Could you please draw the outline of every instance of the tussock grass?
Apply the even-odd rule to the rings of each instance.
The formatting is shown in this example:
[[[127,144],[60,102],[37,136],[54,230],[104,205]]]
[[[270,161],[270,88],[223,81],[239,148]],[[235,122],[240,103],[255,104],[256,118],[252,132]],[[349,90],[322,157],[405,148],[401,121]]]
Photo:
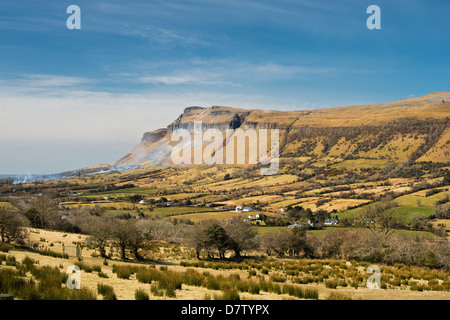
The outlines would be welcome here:
[[[18,299],[25,300],[96,300],[96,295],[88,289],[83,288],[80,290],[70,290],[63,286],[67,280],[68,275],[62,272],[56,267],[43,266],[41,267],[35,266],[36,262],[26,256],[21,264],[16,263],[16,270],[10,268],[0,269],[0,292],[14,294]],[[29,271],[32,275],[32,278],[24,278],[25,271]]]
[[[76,265],[82,270],[88,273],[90,273],[94,271],[100,273],[102,272],[101,267],[102,266],[96,265],[88,265],[84,263],[80,262],[76,262],[75,265]]]
[[[49,250],[42,250],[38,252],[40,255],[49,256],[56,258],[70,259],[68,254],[64,254],[57,252]]]
[[[99,294],[103,296],[103,300],[117,300],[117,298],[115,294],[114,289],[112,286],[104,284],[99,283],[97,286],[98,295]]]
[[[137,289],[135,292],[135,300],[140,300],[144,301],[149,300],[149,296],[145,291],[141,289]]]

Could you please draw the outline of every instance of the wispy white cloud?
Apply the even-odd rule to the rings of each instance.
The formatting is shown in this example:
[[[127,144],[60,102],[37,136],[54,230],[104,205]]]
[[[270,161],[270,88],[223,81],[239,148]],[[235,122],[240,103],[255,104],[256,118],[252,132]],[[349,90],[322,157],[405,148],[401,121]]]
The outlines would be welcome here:
[[[254,83],[299,78],[310,76],[329,76],[350,73],[365,72],[361,70],[346,70],[341,68],[309,65],[286,65],[274,62],[253,63],[244,61],[238,61],[222,59],[193,59],[189,61],[169,62],[152,63],[146,66],[140,65],[134,67],[135,70],[140,70],[135,73],[111,73],[116,81],[133,82],[143,84],[166,85],[213,85],[241,87],[250,83]]]
[[[121,35],[134,37],[144,41],[152,47],[162,49],[172,49],[176,47],[188,47],[207,46],[211,44],[200,36],[194,33],[159,27],[154,26],[146,23],[141,24],[137,23],[128,22],[112,29],[113,32]]]
[[[21,76],[14,81],[19,85],[23,87],[30,88],[37,87],[35,88],[50,87],[64,87],[77,86],[85,84],[93,84],[94,80],[81,77],[76,77],[56,75],[46,74],[26,74]]]
[[[149,83],[157,85],[212,85],[236,85],[231,82],[220,79],[222,75],[216,74],[208,76],[208,74],[204,75],[186,74],[180,74],[178,75],[170,75],[148,76],[144,76],[137,79],[137,82],[142,83]]]

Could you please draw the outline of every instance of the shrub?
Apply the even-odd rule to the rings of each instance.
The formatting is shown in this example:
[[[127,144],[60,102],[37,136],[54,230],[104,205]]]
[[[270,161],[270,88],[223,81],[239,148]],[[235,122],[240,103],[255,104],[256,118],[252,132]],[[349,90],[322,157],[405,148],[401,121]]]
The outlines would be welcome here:
[[[15,257],[13,256],[7,256],[6,260],[5,261],[6,266],[16,266],[16,262],[17,264]]]
[[[95,271],[100,273],[101,271],[101,266],[98,265],[90,266],[81,262],[78,262],[74,264],[76,265],[82,270],[88,273]]]
[[[270,280],[274,282],[285,282],[286,280],[286,278],[284,276],[280,275],[272,275],[271,277],[270,275]]]
[[[136,274],[136,278],[139,282],[144,283],[150,283],[153,281],[158,281],[160,277],[159,274],[161,273],[154,269],[147,268],[139,270]]]
[[[134,268],[131,266],[121,266],[113,265],[113,273],[117,273],[116,274],[119,279],[129,279],[131,275],[132,274],[136,272],[135,268]]]
[[[182,285],[182,277],[177,273],[171,272],[167,272],[169,273],[160,273],[158,283],[158,285],[160,289],[173,290],[180,289],[181,291]]]
[[[100,282],[97,286],[98,293],[102,295],[103,296],[103,300],[117,300],[117,298],[114,292],[114,288],[111,286],[104,284],[100,284]]]
[[[164,292],[163,291],[158,289],[158,285],[156,284],[154,284],[150,286],[150,291],[153,295],[158,296],[163,296]]]
[[[220,290],[221,288],[220,282],[217,278],[210,276],[206,279],[206,288],[212,290]]]
[[[11,245],[3,243],[1,244],[0,245],[0,252],[4,252],[8,253],[11,248]]]
[[[329,280],[325,281],[325,284],[326,288],[335,289],[336,289],[338,285],[338,281],[333,279],[334,280]]]
[[[319,294],[317,289],[313,289],[307,288],[303,290],[303,298],[306,299],[311,299],[318,300],[319,298]]]
[[[167,288],[166,289],[165,293],[167,297],[170,297],[175,298],[176,296],[175,290],[174,287],[171,286]]]
[[[294,290],[295,290],[293,286],[291,285],[284,285],[282,289],[282,292],[283,294],[294,295]]]
[[[26,266],[28,271],[30,269],[31,269],[37,261],[34,260],[28,256],[26,256],[22,261],[22,265]]]
[[[227,289],[225,290],[224,290],[221,296],[216,296],[215,294],[214,299],[217,300],[240,300],[240,296],[238,290],[236,289]]]
[[[281,294],[281,289],[280,285],[279,285],[275,283],[273,283],[270,288],[270,289],[269,293],[270,292],[277,294]]]
[[[331,294],[327,297],[327,300],[352,300],[351,297],[344,294],[333,291],[333,292],[329,293]]]
[[[137,289],[135,292],[135,300],[149,300],[149,296],[145,291],[141,289]]]
[[[200,273],[192,269],[187,269],[183,276],[183,283],[194,286],[201,286],[203,282],[204,278]]]

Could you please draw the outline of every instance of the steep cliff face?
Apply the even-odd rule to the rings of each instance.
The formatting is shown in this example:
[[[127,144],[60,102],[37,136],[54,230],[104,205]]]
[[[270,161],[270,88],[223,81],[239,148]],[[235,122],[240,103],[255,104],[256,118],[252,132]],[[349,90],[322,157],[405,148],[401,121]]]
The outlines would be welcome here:
[[[154,131],[145,133],[142,138],[141,143],[137,145],[127,154],[123,157],[110,165],[117,167],[130,167],[149,163],[158,164],[164,164],[168,156],[170,156],[170,150],[164,152],[164,145],[170,141],[167,138],[167,129],[159,129]]]
[[[449,120],[450,112],[450,92],[439,92],[420,97],[379,104],[328,108],[324,109],[292,111],[250,110],[219,106],[214,106],[207,108],[196,106],[186,108],[178,118],[165,129],[160,129],[144,134],[142,141],[125,156],[111,165],[118,167],[150,164],[163,165],[172,165],[171,152],[177,142],[171,141],[173,132],[178,129],[184,129],[193,132],[196,124],[201,123],[203,131],[214,128],[224,132],[228,129],[279,129],[281,157],[307,158],[314,161],[327,161],[331,159],[345,163],[359,159],[379,160],[380,162],[412,160],[419,161],[450,162]]]
[[[202,122],[202,128],[205,130],[212,128],[222,130],[239,128],[244,121],[246,116],[250,115],[250,111],[242,109],[236,109],[228,107],[217,106],[213,106],[209,108],[197,107],[187,107],[184,111],[174,122],[167,127],[168,133],[172,133],[174,130],[181,129],[193,130],[195,122]]]

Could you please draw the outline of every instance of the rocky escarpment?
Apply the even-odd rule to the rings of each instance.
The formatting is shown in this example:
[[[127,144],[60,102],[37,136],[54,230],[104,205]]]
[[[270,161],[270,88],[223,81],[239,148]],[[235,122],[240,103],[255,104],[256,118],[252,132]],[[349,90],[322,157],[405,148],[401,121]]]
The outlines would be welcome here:
[[[446,162],[450,161],[450,130],[449,126],[450,104],[450,92],[438,92],[415,98],[405,99],[389,103],[293,111],[255,110],[240,109],[222,106],[213,106],[208,108],[197,106],[187,107],[179,117],[165,128],[146,133],[139,144],[125,156],[112,164],[117,167],[139,165],[149,163],[161,165],[171,165],[171,152],[175,144],[171,140],[172,133],[179,128],[194,131],[200,122],[203,130],[216,129],[224,132],[228,129],[279,129],[280,143],[280,153],[282,157],[304,157],[312,159],[333,159],[345,161],[349,159],[363,159],[376,160],[380,163],[391,161],[419,161]]]
[[[163,128],[150,132],[144,133],[143,138],[142,136],[141,143],[143,143],[149,145],[150,145],[158,141],[164,137],[167,134],[168,130]]]
[[[193,130],[196,123],[201,122],[203,130],[212,129],[226,130],[227,129],[236,129],[240,127],[245,120],[245,118],[252,112],[247,110],[228,108],[230,107],[213,106],[209,108],[205,108],[196,106],[191,107],[187,107],[184,111],[174,122],[167,126],[168,133],[171,133],[176,130],[179,129]]]

